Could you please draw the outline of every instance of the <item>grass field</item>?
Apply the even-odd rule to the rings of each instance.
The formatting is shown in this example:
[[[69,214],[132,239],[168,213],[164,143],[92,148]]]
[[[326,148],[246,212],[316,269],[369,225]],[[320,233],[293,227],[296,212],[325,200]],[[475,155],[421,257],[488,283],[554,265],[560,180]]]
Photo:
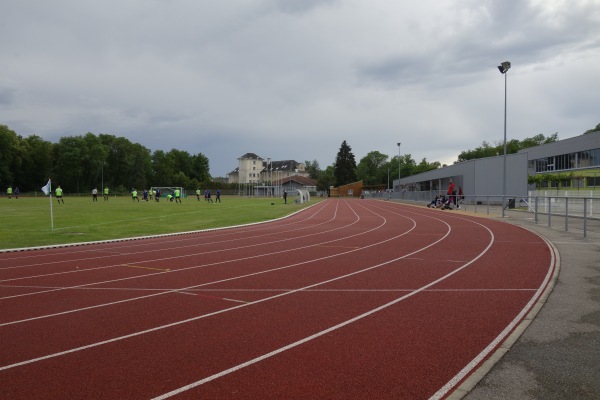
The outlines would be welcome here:
[[[100,194],[97,202],[92,202],[91,197],[65,197],[65,204],[58,204],[56,199],[52,198],[53,229],[51,228],[50,199],[42,197],[24,197],[9,200],[5,197],[0,197],[0,249],[9,249],[69,243],[73,243],[152,235],[237,225],[270,220],[287,215],[320,200],[316,198],[303,205],[293,204],[293,197],[286,205],[281,198],[258,198],[222,197],[222,203],[206,203],[202,197],[198,202],[195,196],[183,199],[182,203],[168,202],[164,198],[159,202],[134,202],[128,197],[112,197],[105,202]]]

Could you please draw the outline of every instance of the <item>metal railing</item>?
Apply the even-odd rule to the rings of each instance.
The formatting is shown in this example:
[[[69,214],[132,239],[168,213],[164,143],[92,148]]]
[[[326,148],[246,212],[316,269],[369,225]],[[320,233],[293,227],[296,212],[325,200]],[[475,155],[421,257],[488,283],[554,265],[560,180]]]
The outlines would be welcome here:
[[[548,227],[559,226],[566,231],[574,230],[582,232],[584,238],[587,238],[588,232],[600,233],[600,193],[580,192],[568,192],[566,196],[561,192],[557,195],[549,195],[548,192],[530,192],[528,197],[514,196],[488,195],[464,195],[456,204],[461,207],[456,211],[479,213],[501,217],[521,218],[536,224],[546,223]],[[425,206],[431,202],[438,192],[402,192],[398,193],[382,191],[366,193],[364,198],[379,198],[387,200],[417,203],[421,203]]]

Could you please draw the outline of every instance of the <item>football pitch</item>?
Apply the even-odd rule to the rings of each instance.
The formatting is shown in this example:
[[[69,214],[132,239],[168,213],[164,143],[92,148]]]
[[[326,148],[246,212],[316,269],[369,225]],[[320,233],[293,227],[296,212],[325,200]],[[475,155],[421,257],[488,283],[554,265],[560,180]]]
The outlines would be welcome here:
[[[222,196],[222,203],[207,203],[202,196],[199,202],[195,196],[185,197],[181,203],[168,202],[166,198],[161,198],[159,203],[153,200],[134,202],[130,197],[120,196],[111,196],[106,202],[100,194],[94,203],[91,196],[80,197],[74,196],[64,197],[64,205],[52,197],[52,209],[49,197],[22,197],[15,199],[0,198],[0,249],[8,249],[105,240],[199,230],[267,221],[288,215],[322,199],[316,198],[305,204],[293,204],[293,199],[288,198],[288,204],[284,204],[282,198],[269,198]]]

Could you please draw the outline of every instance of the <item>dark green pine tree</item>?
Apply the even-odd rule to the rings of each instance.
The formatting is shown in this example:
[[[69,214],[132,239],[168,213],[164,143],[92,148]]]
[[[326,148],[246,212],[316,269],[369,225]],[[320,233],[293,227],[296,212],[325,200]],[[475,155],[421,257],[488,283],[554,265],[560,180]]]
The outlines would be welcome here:
[[[356,168],[356,162],[350,146],[347,144],[346,140],[344,140],[337,155],[335,164],[334,165],[334,173],[336,184],[336,186],[339,186],[355,182],[357,181]]]

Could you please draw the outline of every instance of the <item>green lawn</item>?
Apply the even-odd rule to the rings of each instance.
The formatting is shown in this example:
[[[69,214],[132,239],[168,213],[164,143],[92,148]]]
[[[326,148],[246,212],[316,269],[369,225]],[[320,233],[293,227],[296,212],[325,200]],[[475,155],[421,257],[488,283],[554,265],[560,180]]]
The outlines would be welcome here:
[[[112,197],[105,202],[100,194],[97,202],[93,203],[91,197],[65,197],[65,204],[58,204],[56,199],[52,198],[53,228],[51,228],[50,199],[43,197],[24,197],[9,200],[5,197],[0,197],[0,249],[6,249],[91,241],[189,231],[265,221],[285,216],[320,200],[316,198],[309,203],[301,205],[289,204],[293,202],[293,197],[286,206],[280,198],[258,198],[222,197],[222,203],[206,203],[203,198],[198,202],[195,196],[183,199],[182,203],[168,202],[163,197],[160,202],[134,202],[128,197]]]

